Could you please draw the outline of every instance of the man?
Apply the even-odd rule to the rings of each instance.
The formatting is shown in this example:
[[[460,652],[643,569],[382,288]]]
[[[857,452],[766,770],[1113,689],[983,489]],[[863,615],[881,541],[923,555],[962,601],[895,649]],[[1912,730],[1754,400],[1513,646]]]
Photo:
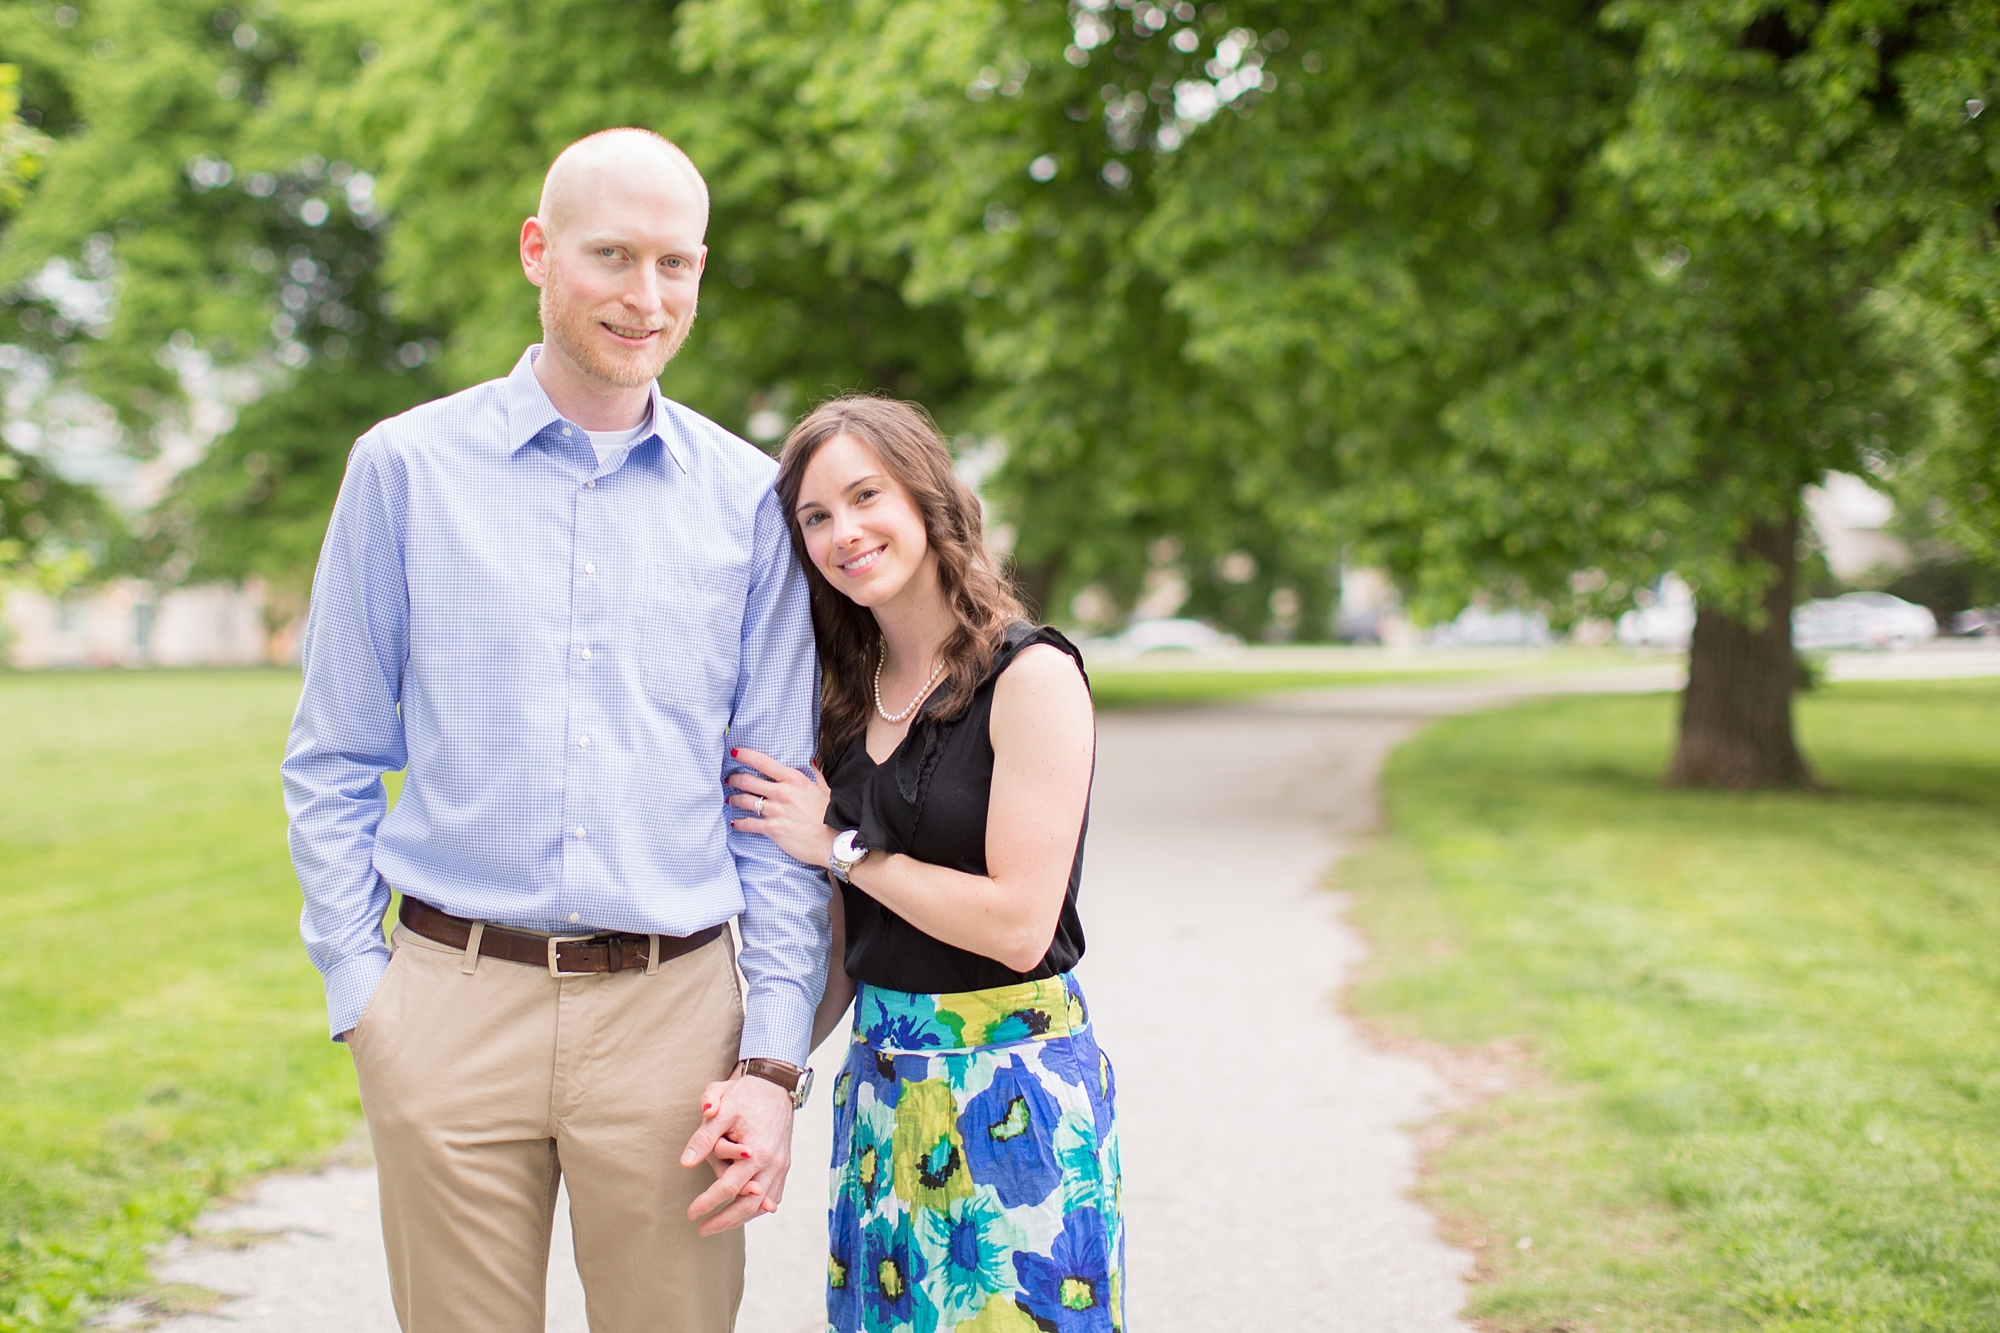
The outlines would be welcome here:
[[[709,203],[702,178],[680,150],[649,132],[624,128],[582,139],[559,156],[519,240],[524,273],[540,289],[544,344],[528,349],[511,374],[382,422],[355,445],[315,576],[301,699],[283,766],[292,851],[305,896],[301,933],[326,982],[332,1032],[351,1045],[376,1156],[395,1308],[407,1332],[540,1333],[556,1183],[565,1177],[592,1330],[728,1330],[742,1293],[742,1221],[778,1206],[789,1161],[791,1118],[828,955],[827,884],[758,837],[728,830],[724,783],[730,746],[750,746],[804,767],[812,752],[817,680],[807,598],[763,453],[661,395],[656,380],[695,318]],[[380,932],[392,885],[404,895],[391,953]],[[727,921],[738,918],[748,996],[740,996]],[[384,772],[407,771],[398,805],[386,814]]]

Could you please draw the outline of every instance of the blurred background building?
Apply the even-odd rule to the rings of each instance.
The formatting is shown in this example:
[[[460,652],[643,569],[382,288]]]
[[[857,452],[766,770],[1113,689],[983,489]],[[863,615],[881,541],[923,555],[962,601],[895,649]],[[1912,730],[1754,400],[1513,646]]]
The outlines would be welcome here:
[[[0,611],[9,664],[19,668],[235,666],[296,660],[296,633],[270,634],[264,622],[264,588],[257,582],[241,588],[220,583],[161,590],[141,579],[123,579],[83,593],[54,597],[32,590],[11,590]]]

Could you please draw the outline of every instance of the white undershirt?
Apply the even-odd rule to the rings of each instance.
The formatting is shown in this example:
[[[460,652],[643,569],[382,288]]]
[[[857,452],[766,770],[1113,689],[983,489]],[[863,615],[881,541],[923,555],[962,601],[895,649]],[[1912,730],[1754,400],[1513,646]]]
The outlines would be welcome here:
[[[652,429],[650,404],[647,415],[638,426],[629,430],[604,432],[586,431],[602,471],[609,471],[619,464],[630,448],[648,435]]]

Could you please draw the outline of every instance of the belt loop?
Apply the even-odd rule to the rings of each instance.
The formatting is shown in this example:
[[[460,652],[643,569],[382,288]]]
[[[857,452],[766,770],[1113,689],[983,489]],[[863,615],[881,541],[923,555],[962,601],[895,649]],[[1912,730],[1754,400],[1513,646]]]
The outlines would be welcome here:
[[[646,975],[654,975],[658,972],[660,957],[660,935],[651,933],[648,937],[649,943],[649,951]]]
[[[484,921],[473,921],[470,925],[467,943],[465,948],[462,972],[466,975],[475,975],[485,926]]]

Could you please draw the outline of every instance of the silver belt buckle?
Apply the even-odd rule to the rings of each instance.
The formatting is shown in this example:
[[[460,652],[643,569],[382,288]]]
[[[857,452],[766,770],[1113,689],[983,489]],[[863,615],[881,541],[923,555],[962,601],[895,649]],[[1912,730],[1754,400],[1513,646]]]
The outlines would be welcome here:
[[[564,943],[583,942],[593,939],[593,934],[579,936],[550,936],[547,941],[547,964],[551,978],[576,977],[594,975],[589,972],[568,972],[560,969],[558,957],[558,946]]]

